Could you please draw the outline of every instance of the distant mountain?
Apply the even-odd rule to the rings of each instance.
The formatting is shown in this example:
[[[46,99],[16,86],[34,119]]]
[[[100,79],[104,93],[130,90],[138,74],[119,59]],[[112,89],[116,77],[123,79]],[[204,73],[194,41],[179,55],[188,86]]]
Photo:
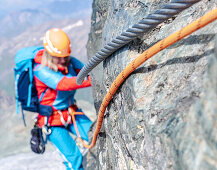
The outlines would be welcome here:
[[[83,17],[89,15],[90,15],[92,0],[69,0],[67,1],[54,1],[50,3],[44,8],[42,9],[46,9],[53,16],[57,18],[74,17]]]
[[[11,37],[18,35],[18,34],[23,32],[29,27],[30,27],[41,24],[48,21],[52,20],[52,16],[48,15],[50,14],[36,9],[24,9],[26,10],[17,11],[9,14],[4,17],[0,20],[0,37],[8,38]]]
[[[0,38],[7,38],[15,36],[23,32],[28,28],[34,26],[42,24],[49,21],[57,21],[66,19],[70,18],[72,19],[81,18],[85,18],[91,14],[91,8],[92,0],[81,0],[83,1],[75,0],[62,0],[60,1],[49,1],[40,6],[35,6],[35,8],[27,8],[14,11],[10,12],[10,11],[4,15],[5,16],[0,18]],[[2,12],[1,13],[3,16]]]
[[[6,91],[9,95],[14,96],[14,76],[13,78],[14,57],[17,51],[18,50],[24,47],[32,46],[37,45],[43,45],[42,39],[45,32],[49,29],[54,27],[61,28],[68,34],[71,40],[72,55],[78,57],[84,64],[87,60],[86,53],[86,45],[90,28],[90,17],[82,19],[68,19],[48,22],[41,25],[33,26],[26,29],[26,31],[14,37],[5,39],[0,39],[0,41],[5,43],[0,43],[0,81],[1,81],[0,85],[0,89]]]
[[[87,62],[86,51],[86,44],[88,39],[88,35],[90,28],[90,16],[80,19],[69,19],[53,21],[48,22],[38,25],[26,28],[26,30],[18,35],[10,38],[0,39],[1,43],[0,44],[0,107],[0,133],[5,139],[0,141],[0,158],[5,156],[22,152],[30,152],[29,140],[30,136],[30,130],[33,125],[33,120],[34,114],[30,113],[25,113],[26,117],[27,127],[24,127],[21,114],[17,115],[16,112],[16,106],[14,94],[14,75],[13,71],[14,63],[14,57],[17,51],[22,48],[25,47],[38,45],[42,45],[43,36],[46,31],[51,28],[55,27],[63,29],[69,36],[71,41],[72,51],[71,55],[76,57],[85,63]],[[85,88],[77,91],[76,95],[76,99],[79,107],[93,120],[95,119],[95,111],[93,105],[93,99],[91,93],[91,88]]]
[[[45,1],[43,5],[34,9],[24,9],[9,13],[2,18],[0,18],[0,82],[0,132],[1,136],[0,145],[0,158],[9,155],[22,152],[30,152],[29,142],[30,134],[30,130],[33,124],[32,117],[33,119],[33,113],[26,113],[27,128],[23,126],[22,118],[21,114],[17,115],[16,113],[16,106],[14,94],[14,75],[13,71],[14,65],[14,56],[19,49],[30,46],[41,45],[43,44],[42,40],[45,32],[49,29],[55,27],[63,29],[69,36],[71,41],[72,51],[71,55],[76,57],[85,63],[87,62],[86,45],[90,28],[90,13],[92,0],[59,0],[58,2],[55,0],[51,0]],[[79,107],[82,108],[85,113],[89,114],[91,119],[94,120],[95,111],[92,104],[93,100],[91,94],[91,88],[85,88],[87,89],[78,90],[76,94],[76,99]]]

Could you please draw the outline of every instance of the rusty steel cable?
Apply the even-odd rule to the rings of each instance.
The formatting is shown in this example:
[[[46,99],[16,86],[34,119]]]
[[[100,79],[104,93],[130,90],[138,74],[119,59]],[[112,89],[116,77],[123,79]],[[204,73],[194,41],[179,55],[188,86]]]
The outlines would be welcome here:
[[[81,140],[81,137],[80,140],[85,148],[92,148],[96,143],[97,137],[100,131],[102,124],[105,110],[113,96],[116,92],[119,87],[128,76],[136,69],[142,64],[156,54],[166,48],[172,45],[178,41],[179,41],[185,37],[203,27],[217,19],[217,8],[216,8],[195,21],[189,24],[185,27],[174,33],[162,40],[157,43],[145,51],[138,57],[129,64],[126,67],[117,77],[112,84],[108,92],[104,98],[102,102],[101,106],[99,110],[96,128],[93,135],[92,141],[90,145],[88,145]]]
[[[82,69],[79,73],[76,80],[77,84],[82,84],[82,83],[84,79],[88,74],[91,70],[113,53],[139,36],[144,33],[154,28],[159,24],[183,11],[185,9],[200,1],[201,0],[171,0],[171,2],[167,4],[165,4],[162,8],[155,11],[151,14],[150,14],[145,18],[141,20],[138,24],[134,24],[131,28],[129,28],[124,32],[120,33],[122,34],[113,39],[108,43],[99,51],[94,55]]]

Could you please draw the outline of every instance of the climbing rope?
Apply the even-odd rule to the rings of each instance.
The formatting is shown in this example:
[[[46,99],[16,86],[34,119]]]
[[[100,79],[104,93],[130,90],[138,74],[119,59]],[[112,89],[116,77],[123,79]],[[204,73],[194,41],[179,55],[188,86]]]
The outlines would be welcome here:
[[[172,0],[171,2],[163,6],[162,8],[155,11],[151,14],[149,14],[146,18],[141,20],[138,24],[134,24],[132,27],[121,33],[122,34],[116,37],[117,38],[112,39],[112,41],[105,45],[101,50],[97,52],[95,56],[92,57],[79,73],[77,77],[77,84],[82,84],[83,81],[90,71],[109,56],[120,48],[127,44],[134,39],[140,35],[150,30],[166,20],[179,13],[185,9],[200,1],[201,0]]]
[[[212,22],[217,19],[217,8],[216,8],[190,24],[178,31],[174,33],[162,40],[157,43],[145,51],[138,57],[129,64],[127,66],[117,77],[112,84],[108,92],[104,98],[102,102],[101,106],[99,110],[97,123],[95,131],[93,136],[92,143],[89,145],[85,144],[80,138],[80,140],[84,146],[84,147],[88,148],[92,148],[96,143],[97,137],[100,131],[102,124],[105,110],[113,96],[116,92],[119,87],[128,76],[136,69],[142,64],[156,54],[164,49],[168,47],[192,33]]]

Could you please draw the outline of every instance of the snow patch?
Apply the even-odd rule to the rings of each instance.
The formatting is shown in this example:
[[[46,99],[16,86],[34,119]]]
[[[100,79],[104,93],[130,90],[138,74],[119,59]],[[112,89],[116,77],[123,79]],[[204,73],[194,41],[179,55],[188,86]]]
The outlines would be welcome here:
[[[78,21],[74,24],[72,24],[62,28],[63,31],[67,32],[72,29],[76,27],[83,26],[84,24],[85,23],[81,20]],[[40,37],[40,41],[42,41],[44,37]]]
[[[75,24],[74,24],[66,26],[67,27],[62,28],[63,31],[68,31],[72,29],[73,28],[81,26],[84,24],[82,20],[77,21]]]
[[[59,154],[55,151],[46,152],[45,150],[45,153],[40,155],[41,154],[36,154],[32,152],[30,153],[23,153],[16,155],[11,156],[0,159],[0,169],[3,170],[34,170],[38,169],[49,170],[56,170],[65,169],[65,164],[64,166],[63,161]]]

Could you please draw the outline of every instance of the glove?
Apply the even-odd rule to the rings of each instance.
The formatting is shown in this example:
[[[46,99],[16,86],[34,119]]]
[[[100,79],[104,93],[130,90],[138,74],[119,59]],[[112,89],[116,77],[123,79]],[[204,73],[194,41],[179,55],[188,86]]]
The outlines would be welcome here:
[[[38,127],[34,127],[31,131],[31,135],[32,135],[30,142],[31,150],[36,153],[39,154],[43,154],[45,150],[45,145],[43,141],[42,130],[42,129]]]

